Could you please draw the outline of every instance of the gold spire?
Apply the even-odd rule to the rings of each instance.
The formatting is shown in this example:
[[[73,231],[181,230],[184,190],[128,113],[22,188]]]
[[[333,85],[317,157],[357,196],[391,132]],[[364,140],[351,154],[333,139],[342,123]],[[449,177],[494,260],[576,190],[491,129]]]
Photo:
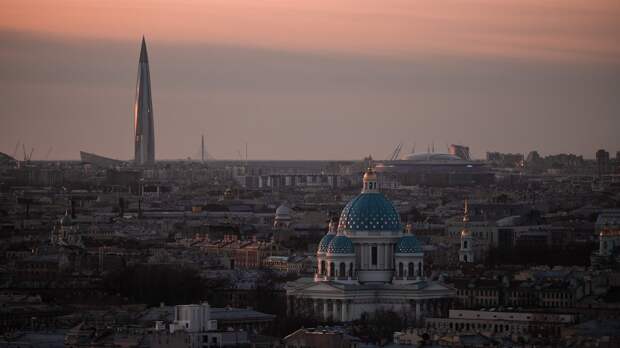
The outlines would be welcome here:
[[[465,199],[464,204],[464,209],[463,222],[465,223],[469,222],[469,216],[468,201],[469,200]]]
[[[468,201],[469,200],[465,199],[464,204],[463,224],[464,224],[461,234],[462,237],[466,237],[471,236],[471,232],[468,227],[469,217]]]
[[[406,234],[413,234],[413,224],[411,222],[407,222],[405,230],[406,230]]]
[[[336,234],[337,230],[337,224],[335,220],[336,219],[330,219],[328,231],[328,234]]]
[[[362,192],[375,192],[378,190],[377,181],[377,176],[372,167],[369,167],[365,172],[363,178],[363,188]]]

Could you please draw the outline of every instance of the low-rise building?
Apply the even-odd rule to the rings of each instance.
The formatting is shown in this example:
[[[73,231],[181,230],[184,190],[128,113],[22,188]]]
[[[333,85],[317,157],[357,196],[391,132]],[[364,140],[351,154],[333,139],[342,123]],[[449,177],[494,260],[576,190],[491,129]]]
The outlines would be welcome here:
[[[347,333],[341,328],[320,327],[318,328],[301,328],[283,338],[284,348],[320,348],[324,347],[345,348],[355,348],[360,347],[361,343],[360,339]]]
[[[156,322],[154,330],[149,338],[150,347],[189,347],[193,348],[230,347],[245,346],[251,344],[251,336],[263,326],[273,321],[274,316],[250,310],[222,308],[211,308],[208,303],[175,306],[173,310],[173,319],[169,322],[162,320]]]
[[[427,330],[441,334],[477,333],[481,332],[493,335],[536,335],[541,334],[551,337],[559,336],[562,328],[570,325],[574,325],[577,321],[577,317],[572,314],[521,312],[509,312],[489,310],[449,310],[448,318],[439,318],[435,317],[427,318],[425,325]]]

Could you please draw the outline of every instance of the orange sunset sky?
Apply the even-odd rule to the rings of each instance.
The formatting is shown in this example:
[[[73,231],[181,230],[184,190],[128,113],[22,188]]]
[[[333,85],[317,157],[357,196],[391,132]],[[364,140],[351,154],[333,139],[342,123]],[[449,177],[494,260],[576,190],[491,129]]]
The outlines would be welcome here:
[[[80,149],[127,160],[132,154],[131,124],[139,39],[145,34],[149,48],[156,127],[157,158],[183,158],[198,155],[200,133],[206,135],[209,153],[216,158],[233,158],[247,141],[252,159],[354,159],[369,154],[383,159],[399,141],[423,151],[432,142],[441,152],[449,142],[470,145],[476,158],[491,150],[517,152],[538,150],[542,153],[572,152],[592,157],[597,148],[620,151],[620,0],[464,0],[424,1],[409,0],[255,1],[238,0],[172,1],[53,1],[0,1],[0,151],[11,154],[17,140],[35,148],[34,160],[53,147],[52,157],[62,159],[78,158]]]

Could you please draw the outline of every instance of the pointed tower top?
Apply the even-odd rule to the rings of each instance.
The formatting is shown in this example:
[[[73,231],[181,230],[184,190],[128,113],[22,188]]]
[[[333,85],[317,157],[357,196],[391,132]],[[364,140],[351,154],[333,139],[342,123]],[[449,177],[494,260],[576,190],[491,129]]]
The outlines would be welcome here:
[[[327,235],[336,235],[337,233],[337,223],[335,219],[330,219],[328,231]]]
[[[408,221],[406,225],[405,232],[406,230],[406,234],[411,235],[413,234],[413,225],[412,223]]]
[[[143,63],[148,63],[148,58],[146,45],[145,38],[143,35],[142,39],[140,55],[139,61],[140,63],[145,62]]]
[[[461,238],[467,237],[471,237],[472,236],[471,232],[468,227],[469,218],[468,201],[466,198],[464,205],[464,209],[463,222],[464,224],[463,229],[461,232]]]
[[[468,201],[467,198],[464,202],[464,209],[463,222],[465,223],[469,222],[469,212],[468,205]]]

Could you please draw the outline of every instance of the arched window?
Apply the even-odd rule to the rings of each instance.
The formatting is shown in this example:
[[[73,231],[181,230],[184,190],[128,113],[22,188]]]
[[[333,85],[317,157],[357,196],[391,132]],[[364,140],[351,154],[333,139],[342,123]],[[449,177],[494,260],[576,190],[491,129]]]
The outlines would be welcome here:
[[[329,272],[328,276],[333,277],[335,276],[335,264],[332,262],[330,262],[329,267],[330,267]]]
[[[403,272],[404,274],[403,267],[403,263],[401,262],[399,262],[399,267],[398,265],[399,272],[398,270],[399,277],[403,277],[404,276]]]
[[[467,255],[463,255],[463,261],[466,262],[467,262]]]
[[[323,275],[326,275],[327,271],[326,268],[326,264],[324,260],[321,260],[320,264],[320,268],[319,273]]]
[[[342,277],[346,277],[346,264],[343,262],[342,261],[339,265],[339,276]]]
[[[374,267],[375,266],[378,264],[378,249],[376,245],[373,245],[371,248],[371,263]]]
[[[353,277],[353,272],[354,264],[351,262],[349,265],[349,277]]]
[[[464,240],[463,243],[463,248],[466,249],[468,248],[468,244],[467,240]]]
[[[411,261],[408,265],[408,277],[413,277],[414,275],[415,268],[413,263]]]

